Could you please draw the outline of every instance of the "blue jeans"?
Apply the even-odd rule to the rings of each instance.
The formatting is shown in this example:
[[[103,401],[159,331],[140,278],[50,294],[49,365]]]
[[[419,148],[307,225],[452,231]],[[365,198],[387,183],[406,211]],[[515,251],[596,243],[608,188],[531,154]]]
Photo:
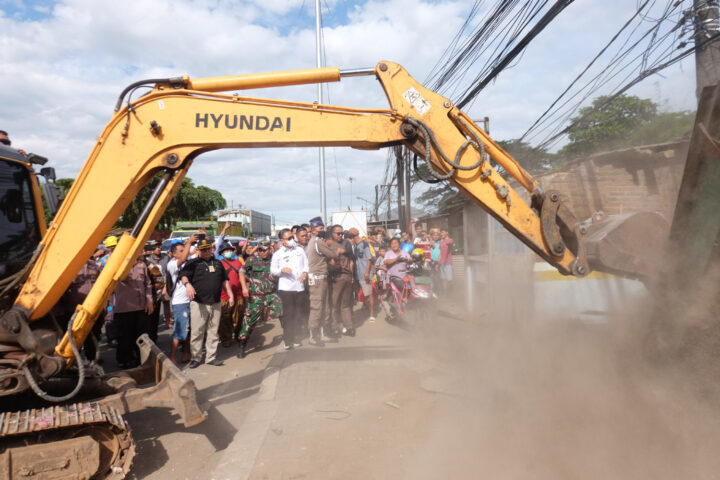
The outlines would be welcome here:
[[[185,303],[183,304],[173,304],[172,307],[173,314],[175,321],[173,331],[172,338],[181,341],[187,340],[190,322],[190,303]]]

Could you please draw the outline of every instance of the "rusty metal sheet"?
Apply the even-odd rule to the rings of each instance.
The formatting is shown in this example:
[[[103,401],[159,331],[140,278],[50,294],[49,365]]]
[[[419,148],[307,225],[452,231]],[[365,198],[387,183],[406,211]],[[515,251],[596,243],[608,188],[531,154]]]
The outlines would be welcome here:
[[[93,438],[88,436],[76,437],[47,444],[13,447],[6,449],[0,456],[0,480],[30,480],[34,479],[51,480],[74,480],[88,478],[99,469],[100,446]]]

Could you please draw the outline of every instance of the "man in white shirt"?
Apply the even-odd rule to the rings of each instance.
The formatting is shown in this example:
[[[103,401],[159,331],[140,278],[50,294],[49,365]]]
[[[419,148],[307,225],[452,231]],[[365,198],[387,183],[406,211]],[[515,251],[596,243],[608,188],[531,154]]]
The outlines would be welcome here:
[[[304,284],[308,271],[308,262],[304,250],[296,244],[291,230],[285,228],[279,233],[280,247],[272,256],[270,270],[271,274],[278,278],[278,294],[283,304],[283,314],[281,321],[285,349],[301,346],[298,334],[298,328],[302,313],[302,296],[305,288]]]
[[[177,366],[176,354],[179,345],[183,342],[183,350],[182,363],[190,362],[190,349],[187,340],[189,331],[190,317],[190,300],[187,295],[186,288],[178,278],[178,274],[188,257],[192,243],[197,240],[197,235],[193,234],[188,239],[184,246],[180,241],[171,245],[170,253],[172,258],[168,262],[167,267],[166,292],[171,298],[171,302],[174,321],[170,358]]]

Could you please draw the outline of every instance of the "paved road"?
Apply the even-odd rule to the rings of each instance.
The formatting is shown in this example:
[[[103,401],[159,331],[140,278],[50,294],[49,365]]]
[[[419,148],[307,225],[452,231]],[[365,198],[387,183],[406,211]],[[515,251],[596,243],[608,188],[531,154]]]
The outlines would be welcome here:
[[[379,321],[361,325],[355,338],[345,338],[322,349],[308,346],[286,352],[279,348],[279,326],[264,325],[264,348],[251,351],[244,360],[234,358],[235,348],[223,350],[225,367],[203,366],[187,373],[198,385],[200,400],[209,413],[208,421],[186,431],[173,415],[155,409],[128,416],[139,448],[131,478],[246,479],[374,478],[381,479],[494,478],[512,479],[713,478],[720,469],[720,420],[716,404],[697,398],[696,391],[676,372],[655,368],[640,361],[624,322],[606,325],[509,325],[498,318],[473,322],[440,316],[409,331]]]
[[[382,478],[394,472],[393,477],[400,478],[404,468],[402,462],[408,450],[408,443],[423,429],[415,420],[425,415],[430,405],[421,398],[431,399],[435,395],[419,389],[422,364],[413,345],[414,333],[379,320],[359,325],[357,336],[344,338],[321,349],[307,345],[287,352],[280,347],[280,327],[270,323],[261,327],[263,348],[253,343],[245,359],[235,359],[236,347],[221,349],[220,356],[226,363],[221,368],[205,365],[185,373],[196,382],[202,406],[209,414],[207,422],[185,430],[176,417],[159,410],[149,410],[127,416],[139,449],[132,472],[134,478],[161,479],[171,475],[181,478],[316,478],[319,471],[326,478]],[[366,315],[356,311],[356,319],[361,323]],[[161,335],[160,346],[164,347],[165,338]]]

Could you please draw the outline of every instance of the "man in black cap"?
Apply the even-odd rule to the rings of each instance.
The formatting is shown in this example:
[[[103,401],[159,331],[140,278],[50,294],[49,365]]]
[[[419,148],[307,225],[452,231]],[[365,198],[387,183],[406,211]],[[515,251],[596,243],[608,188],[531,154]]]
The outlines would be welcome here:
[[[202,238],[197,245],[198,257],[187,262],[179,274],[180,280],[185,287],[187,295],[190,300],[191,332],[191,344],[192,360],[189,365],[189,369],[199,367],[201,359],[204,336],[207,332],[206,351],[206,363],[219,367],[223,362],[216,358],[218,343],[218,331],[221,315],[221,290],[224,289],[229,298],[228,303],[231,308],[234,304],[234,296],[228,280],[228,275],[222,263],[213,256],[213,243],[208,238]]]

